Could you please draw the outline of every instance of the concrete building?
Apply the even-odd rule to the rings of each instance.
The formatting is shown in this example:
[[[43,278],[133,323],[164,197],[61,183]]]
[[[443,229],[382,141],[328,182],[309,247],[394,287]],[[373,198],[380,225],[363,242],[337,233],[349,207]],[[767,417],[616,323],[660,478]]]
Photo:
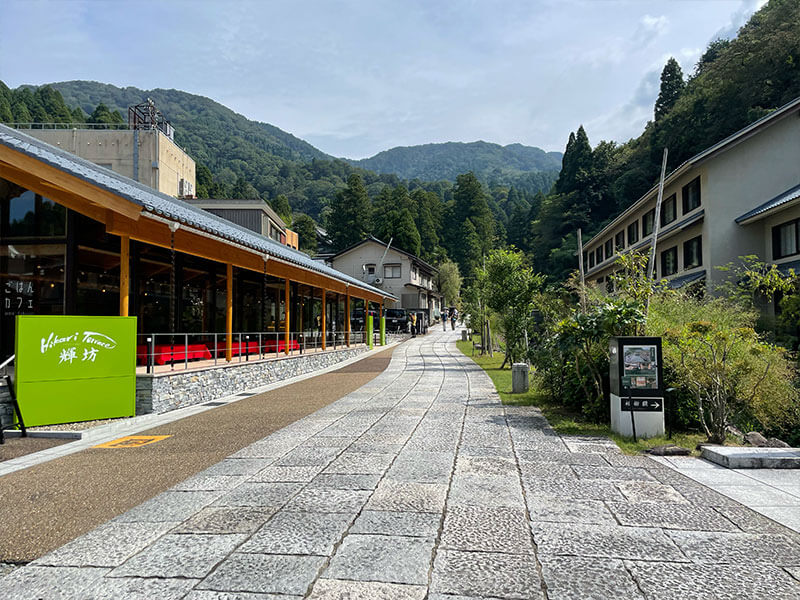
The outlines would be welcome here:
[[[328,263],[338,271],[377,287],[401,300],[393,304],[387,303],[388,308],[416,309],[427,312],[430,323],[437,318],[442,310],[444,299],[435,289],[434,280],[438,273],[437,269],[414,255],[389,245],[372,236],[345,249],[327,259]]]
[[[655,270],[659,279],[666,278],[674,288],[703,280],[712,286],[726,275],[713,267],[735,262],[741,255],[757,255],[766,262],[777,264],[783,269],[800,267],[800,97],[687,160],[665,178]],[[645,250],[651,247],[658,186],[639,199],[584,245],[584,266],[587,284],[610,285],[609,276],[618,268],[615,264],[619,254],[634,250]]]
[[[298,249],[298,237],[297,233],[288,229],[285,223],[277,213],[270,207],[268,203],[260,199],[235,200],[227,199],[195,199],[188,200],[191,204],[267,237],[271,238],[294,249]]]
[[[195,192],[195,161],[166,134],[159,129],[88,129],[86,124],[76,124],[74,129],[23,129],[26,134],[134,180],[162,193],[175,197],[192,197]]]

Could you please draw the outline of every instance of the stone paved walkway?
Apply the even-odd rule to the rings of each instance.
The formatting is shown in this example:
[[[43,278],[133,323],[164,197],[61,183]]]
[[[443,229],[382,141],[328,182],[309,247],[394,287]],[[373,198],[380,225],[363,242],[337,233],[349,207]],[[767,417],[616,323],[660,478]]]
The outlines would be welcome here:
[[[264,439],[0,581],[0,598],[145,598],[201,600],[349,599],[353,600],[608,599],[800,599],[800,536],[647,457],[626,457],[606,440],[557,436],[536,409],[502,406],[487,375],[454,348],[455,332],[437,332],[397,347],[389,368],[370,383],[329,406]]]

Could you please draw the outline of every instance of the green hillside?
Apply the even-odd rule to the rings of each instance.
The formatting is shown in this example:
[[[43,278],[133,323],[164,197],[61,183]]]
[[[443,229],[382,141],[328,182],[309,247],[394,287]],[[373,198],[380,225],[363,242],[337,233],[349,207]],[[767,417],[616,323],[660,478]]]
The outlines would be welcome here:
[[[488,183],[512,184],[524,174],[545,172],[542,184],[552,175],[551,185],[561,166],[561,153],[544,151],[539,148],[515,144],[505,146],[481,141],[468,143],[452,142],[393,148],[379,153],[371,158],[359,160],[348,160],[351,164],[380,173],[393,173],[404,179],[418,179],[427,181],[446,180],[454,182],[459,174],[471,171],[480,179]],[[542,185],[537,191],[547,191],[550,187]]]

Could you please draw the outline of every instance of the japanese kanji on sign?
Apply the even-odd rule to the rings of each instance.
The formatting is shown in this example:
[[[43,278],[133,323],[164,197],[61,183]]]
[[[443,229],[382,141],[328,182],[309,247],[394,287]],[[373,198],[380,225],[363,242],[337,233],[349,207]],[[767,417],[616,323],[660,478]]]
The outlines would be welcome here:
[[[135,411],[135,351],[136,317],[73,316],[41,316],[27,315],[16,317],[16,393],[25,424],[31,426],[127,416],[132,416]]]

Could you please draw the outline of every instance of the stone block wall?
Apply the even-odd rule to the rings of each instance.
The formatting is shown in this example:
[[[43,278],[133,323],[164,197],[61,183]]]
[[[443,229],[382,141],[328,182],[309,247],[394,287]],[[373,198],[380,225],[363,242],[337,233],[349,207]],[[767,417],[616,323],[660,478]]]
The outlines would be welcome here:
[[[136,375],[136,414],[161,413],[210,401],[233,394],[325,368],[353,357],[368,350],[365,345],[354,348],[275,359],[218,366],[196,371],[177,371],[169,373],[150,375]]]
[[[0,423],[4,426],[11,424],[13,421],[13,408],[11,400],[11,396],[4,380],[0,379]]]

